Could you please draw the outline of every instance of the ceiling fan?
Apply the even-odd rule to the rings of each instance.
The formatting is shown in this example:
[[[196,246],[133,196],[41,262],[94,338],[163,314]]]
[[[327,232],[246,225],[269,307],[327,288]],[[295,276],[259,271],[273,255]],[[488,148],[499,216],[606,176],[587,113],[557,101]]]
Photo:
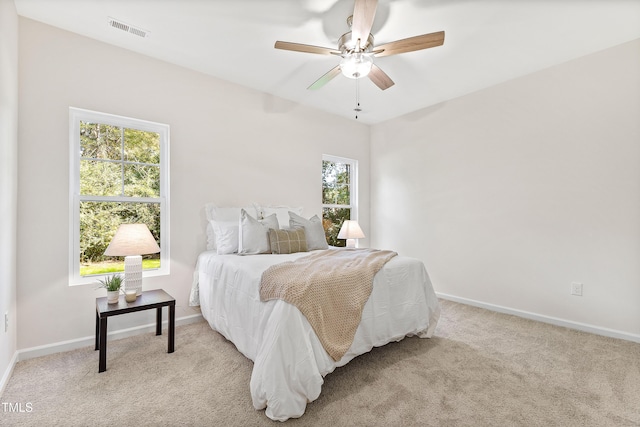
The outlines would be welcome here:
[[[377,0],[355,0],[354,13],[346,20],[352,30],[339,37],[337,49],[280,41],[276,41],[274,48],[286,50],[326,55],[334,55],[343,57],[340,63],[325,74],[308,87],[308,89],[319,89],[339,74],[355,79],[367,76],[375,85],[384,91],[395,84],[385,72],[373,63],[373,57],[382,57],[440,46],[444,43],[444,31],[421,35],[374,46],[374,36],[370,33],[377,8]]]

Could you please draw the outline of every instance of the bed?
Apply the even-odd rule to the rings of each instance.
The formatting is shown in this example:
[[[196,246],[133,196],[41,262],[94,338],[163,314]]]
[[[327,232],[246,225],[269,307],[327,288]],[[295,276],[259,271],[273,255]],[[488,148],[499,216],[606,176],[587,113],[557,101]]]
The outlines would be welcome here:
[[[202,314],[212,328],[232,342],[242,354],[254,362],[250,385],[252,403],[257,410],[265,409],[266,415],[273,420],[283,421],[303,416],[307,403],[319,398],[324,377],[336,368],[346,364],[355,357],[370,351],[374,347],[401,340],[406,336],[431,337],[438,321],[440,308],[424,264],[418,260],[402,256],[394,256],[374,275],[372,292],[364,307],[352,344],[339,360],[334,360],[325,350],[307,319],[296,307],[282,300],[261,301],[259,288],[263,272],[273,265],[301,258],[318,251],[301,252],[286,254],[265,254],[245,256],[234,254],[219,255],[217,250],[209,250],[199,254],[190,301],[190,305],[200,305]]]

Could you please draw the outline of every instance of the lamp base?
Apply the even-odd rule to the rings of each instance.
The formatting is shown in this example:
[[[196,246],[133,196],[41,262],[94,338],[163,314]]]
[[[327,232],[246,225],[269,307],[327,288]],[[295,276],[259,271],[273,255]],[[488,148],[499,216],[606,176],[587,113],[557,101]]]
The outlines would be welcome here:
[[[125,290],[135,290],[137,296],[141,295],[142,289],[142,256],[138,255],[132,256],[126,256],[124,262],[125,260]]]
[[[358,239],[346,239],[346,247],[349,248],[355,248],[356,246],[356,240]]]

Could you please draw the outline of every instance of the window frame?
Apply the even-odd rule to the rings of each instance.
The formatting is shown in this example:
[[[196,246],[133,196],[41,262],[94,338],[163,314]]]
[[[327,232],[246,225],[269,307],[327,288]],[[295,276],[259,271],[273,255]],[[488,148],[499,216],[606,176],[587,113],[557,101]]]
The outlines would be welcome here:
[[[358,160],[344,157],[326,154],[322,154],[322,162],[327,161],[335,163],[350,164],[350,190],[349,188],[350,201],[350,205],[334,204],[326,204],[323,202],[321,207],[323,212],[322,218],[324,218],[324,208],[335,208],[339,209],[350,208],[350,220],[358,221]],[[357,247],[357,240],[356,245]]]
[[[104,274],[80,276],[80,201],[145,203],[160,203],[160,269],[143,270],[143,277],[165,276],[170,274],[169,193],[169,146],[170,130],[169,125],[165,124],[72,107],[69,107],[70,170],[69,189],[69,222],[69,285],[95,284],[100,279],[111,274]],[[102,124],[158,133],[160,137],[160,195],[156,198],[117,196],[89,196],[80,194],[80,163],[81,159],[80,142],[80,121]]]

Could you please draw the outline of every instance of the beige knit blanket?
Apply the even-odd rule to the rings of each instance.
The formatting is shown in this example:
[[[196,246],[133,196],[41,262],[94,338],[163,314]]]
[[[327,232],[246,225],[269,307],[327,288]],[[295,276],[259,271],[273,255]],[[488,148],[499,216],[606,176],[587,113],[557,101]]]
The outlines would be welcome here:
[[[308,320],[326,351],[336,361],[340,360],[352,344],[356,330],[360,322],[363,309],[372,291],[373,277],[392,257],[397,256],[396,252],[371,249],[345,249],[343,250],[327,250],[315,253],[296,260],[273,265],[263,273],[260,288],[260,297],[262,301],[281,299],[297,307]]]

